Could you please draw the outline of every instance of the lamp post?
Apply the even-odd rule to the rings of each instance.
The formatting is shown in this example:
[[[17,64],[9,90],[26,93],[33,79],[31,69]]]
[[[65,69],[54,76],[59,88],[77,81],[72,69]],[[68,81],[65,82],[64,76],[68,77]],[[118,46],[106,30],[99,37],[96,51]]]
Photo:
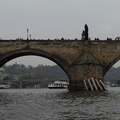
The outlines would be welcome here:
[[[27,29],[27,41],[29,38],[28,39],[29,29]]]

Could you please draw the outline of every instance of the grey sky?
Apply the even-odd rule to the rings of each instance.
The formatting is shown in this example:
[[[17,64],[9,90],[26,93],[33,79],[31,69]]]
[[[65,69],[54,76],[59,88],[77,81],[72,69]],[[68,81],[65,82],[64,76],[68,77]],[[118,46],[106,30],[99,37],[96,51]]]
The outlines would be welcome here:
[[[5,39],[9,38],[10,39],[18,38],[19,37],[26,38],[26,31],[27,27],[29,29],[31,34],[32,34],[32,38],[51,38],[51,39],[64,37],[65,38],[70,38],[72,39],[81,37],[82,30],[85,23],[88,24],[90,31],[90,36],[93,40],[95,37],[99,37],[101,39],[105,39],[108,37],[112,37],[113,39],[120,34],[119,32],[120,28],[119,23],[120,16],[119,15],[119,9],[120,1],[118,0],[0,0],[0,19],[1,17],[0,24],[0,34],[1,38]]]
[[[22,57],[19,57],[8,62],[7,65],[14,64],[17,62],[17,64],[25,64],[26,66],[31,65],[35,67],[39,65],[39,64],[43,65],[41,64],[46,65],[56,65],[56,63],[52,62],[52,61],[42,57],[36,56],[26,56]]]
[[[68,38],[72,39],[76,38],[80,39],[84,24],[88,24],[89,28],[89,36],[93,39],[97,37],[101,39],[105,39],[109,37],[113,39],[118,36],[120,36],[120,21],[119,10],[120,0],[0,0],[0,36],[3,39],[11,39],[22,38],[26,39],[26,30],[29,29],[30,33],[32,36],[32,38],[41,39],[48,39],[61,38],[63,37],[67,39]]]

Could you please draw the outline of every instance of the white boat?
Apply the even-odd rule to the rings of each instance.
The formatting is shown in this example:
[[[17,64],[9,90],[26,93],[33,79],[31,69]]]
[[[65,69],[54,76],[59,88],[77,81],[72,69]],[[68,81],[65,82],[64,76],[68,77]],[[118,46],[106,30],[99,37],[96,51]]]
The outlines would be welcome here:
[[[10,87],[10,85],[6,84],[0,84],[0,89],[9,89]]]
[[[111,87],[116,87],[116,84],[111,84]]]
[[[64,89],[68,88],[69,83],[65,81],[58,80],[52,83],[49,83],[48,86],[49,89]]]

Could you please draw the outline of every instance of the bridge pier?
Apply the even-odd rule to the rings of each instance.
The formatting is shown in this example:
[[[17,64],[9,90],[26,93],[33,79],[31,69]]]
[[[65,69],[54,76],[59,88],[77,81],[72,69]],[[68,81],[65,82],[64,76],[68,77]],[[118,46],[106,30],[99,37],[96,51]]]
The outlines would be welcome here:
[[[69,85],[68,90],[73,91],[106,91],[107,89],[103,81],[101,80],[96,79],[94,78],[90,78],[92,79],[82,80],[80,81],[75,83],[75,82]]]
[[[83,65],[73,65],[71,68],[71,77],[70,84],[68,89],[71,91],[102,91],[106,90],[106,86],[104,84],[102,80],[103,80],[103,66],[101,65],[85,64]]]
[[[19,88],[23,88],[23,85],[21,80],[19,83]]]

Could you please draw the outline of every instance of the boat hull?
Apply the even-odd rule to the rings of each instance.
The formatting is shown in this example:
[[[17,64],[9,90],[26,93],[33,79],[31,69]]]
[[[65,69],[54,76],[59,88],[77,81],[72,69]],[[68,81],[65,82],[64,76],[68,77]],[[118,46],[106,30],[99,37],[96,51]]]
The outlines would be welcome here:
[[[6,85],[2,84],[0,85],[0,89],[9,89],[10,87],[10,85]]]
[[[50,89],[67,89],[67,87],[47,87]]]
[[[61,80],[62,81],[58,80],[56,81],[52,82],[54,83],[49,83],[48,86],[49,89],[67,89],[69,84],[68,82]]]

